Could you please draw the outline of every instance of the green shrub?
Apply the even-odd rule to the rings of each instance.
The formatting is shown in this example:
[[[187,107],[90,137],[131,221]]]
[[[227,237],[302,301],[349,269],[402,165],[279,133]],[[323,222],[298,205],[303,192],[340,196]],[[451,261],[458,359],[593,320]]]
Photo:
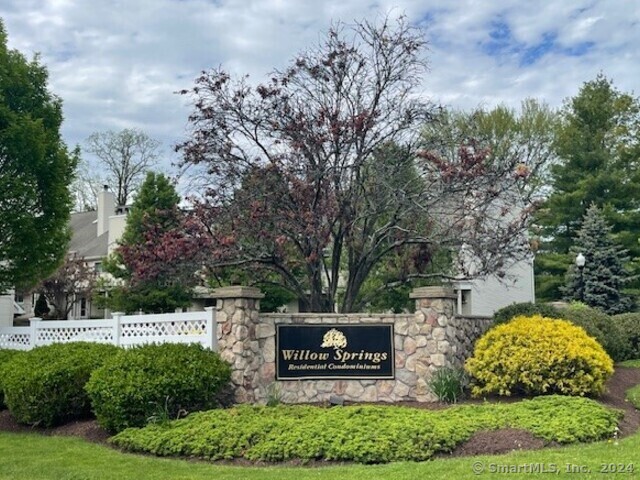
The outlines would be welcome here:
[[[83,342],[64,343],[36,348],[13,357],[9,368],[3,370],[5,401],[11,413],[19,422],[32,425],[50,426],[62,423],[68,420],[90,415],[90,403],[84,387],[92,371],[101,366],[103,362],[116,353],[120,349],[111,345]]]
[[[513,304],[496,311],[494,315],[494,324],[499,325],[507,322],[518,316],[528,316],[539,315],[543,317],[568,320],[581,327],[591,336],[597,339],[614,361],[620,361],[630,358],[631,345],[621,328],[606,313],[578,302],[572,302],[567,308],[557,308],[548,304],[534,304],[529,302]]]
[[[128,427],[145,425],[149,420],[174,419],[189,412],[217,407],[216,393],[230,380],[230,366],[221,360],[218,354],[199,345],[168,344],[146,345],[124,350],[109,360],[99,369],[94,372],[86,387],[92,402],[93,409],[100,425],[111,432],[116,432]]]
[[[5,368],[9,368],[10,360],[23,351],[18,350],[4,349],[0,349],[0,411],[7,407],[6,406],[4,400],[4,396],[3,381],[4,375],[3,371]]]
[[[473,356],[467,360],[465,367],[472,378],[472,393],[476,395],[489,394],[510,395],[514,393],[533,395],[556,393],[568,395],[594,395],[604,392],[605,381],[613,374],[613,362],[596,340],[586,334],[584,330],[567,321],[535,316],[531,317],[516,317],[510,322],[493,328],[477,341]]]
[[[439,401],[449,403],[455,403],[461,398],[466,381],[466,376],[463,369],[446,367],[438,370],[433,374],[428,383],[429,388]]]
[[[525,302],[523,303],[515,303],[498,310],[494,313],[493,320],[494,324],[502,324],[507,322],[518,316],[529,316],[538,315],[550,318],[562,318],[560,310],[549,304]]]
[[[628,313],[612,316],[611,319],[622,335],[628,343],[628,351],[625,359],[640,359],[640,313],[636,312],[634,313]]]
[[[34,313],[36,317],[45,318],[49,314],[51,310],[48,305],[45,295],[42,293],[40,293],[36,302],[34,306]]]
[[[244,406],[197,413],[164,425],[150,425],[141,429],[126,429],[111,440],[114,444],[127,450],[166,456],[181,456],[217,460],[238,458],[271,462],[298,459],[304,460],[353,461],[363,463],[382,463],[394,461],[424,461],[439,453],[448,452],[480,430],[490,430],[508,427],[526,429],[536,436],[550,442],[569,443],[579,441],[590,441],[611,437],[615,431],[621,413],[610,410],[589,399],[554,396],[547,396],[510,404],[461,405],[437,411],[393,406],[355,406],[326,408],[298,405],[281,405],[274,407]]]
[[[581,327],[590,335],[597,339],[605,350],[614,361],[622,361],[628,358],[631,347],[629,342],[616,322],[611,319],[613,318],[601,311],[579,303],[572,303],[569,307],[561,310],[562,319],[568,320],[574,324]]]

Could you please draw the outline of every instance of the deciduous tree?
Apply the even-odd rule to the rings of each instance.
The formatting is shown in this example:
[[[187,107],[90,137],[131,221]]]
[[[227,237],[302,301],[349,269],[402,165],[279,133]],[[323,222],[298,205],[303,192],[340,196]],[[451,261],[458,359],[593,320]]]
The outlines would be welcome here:
[[[110,289],[109,296],[100,300],[111,308],[130,312],[140,310],[151,313],[170,312],[177,308],[188,306],[193,295],[193,289],[199,282],[198,272],[202,267],[202,256],[208,241],[200,222],[187,212],[180,210],[178,204],[180,199],[170,181],[163,175],[149,172],[127,218],[127,224],[119,246],[104,265],[105,270],[118,280]]]
[[[77,212],[97,211],[97,204],[98,194],[108,182],[106,176],[91,166],[88,161],[80,156],[79,147],[76,152],[78,156],[78,162],[75,179],[71,186],[71,190],[73,199],[73,210]]]
[[[85,149],[96,157],[106,174],[106,182],[116,191],[116,200],[119,205],[126,205],[143,181],[147,172],[157,165],[159,142],[151,138],[145,133],[138,129],[124,129],[118,132],[110,131],[93,133],[87,140]]]
[[[518,110],[501,105],[488,110],[480,108],[468,111],[445,110],[423,128],[422,139],[425,148],[437,152],[442,156],[452,159],[457,156],[460,145],[472,139],[479,146],[488,150],[487,161],[496,164],[514,165],[520,169],[515,172],[527,175],[527,182],[522,182],[519,186],[527,190],[526,194],[533,198],[543,198],[547,192],[550,170],[556,158],[554,147],[555,134],[559,124],[559,117],[557,112],[544,103],[534,99],[525,99]]]
[[[286,69],[274,71],[269,81],[253,87],[245,77],[234,81],[223,69],[204,72],[191,92],[196,106],[190,120],[193,129],[190,138],[179,147],[184,156],[184,166],[199,165],[210,178],[210,188],[202,194],[200,213],[211,234],[211,260],[215,266],[237,265],[257,273],[264,269],[279,276],[282,284],[303,300],[310,311],[332,310],[339,298],[341,311],[358,309],[360,289],[374,268],[387,257],[417,246],[426,256],[418,261],[427,263],[437,249],[454,253],[455,269],[433,273],[440,276],[476,276],[499,271],[507,258],[523,257],[529,248],[522,234],[530,213],[526,189],[520,187],[530,177],[530,167],[510,158],[504,163],[487,161],[489,152],[471,140],[460,145],[453,159],[421,148],[420,135],[424,123],[432,120],[434,110],[417,92],[427,73],[424,34],[402,17],[396,22],[388,18],[377,24],[365,22],[351,26],[335,24],[318,47],[300,53]]]
[[[64,256],[69,239],[68,223],[71,206],[69,186],[73,179],[76,157],[68,151],[60,136],[60,129],[62,121],[62,105],[60,100],[47,89],[48,73],[37,57],[29,62],[19,51],[7,49],[7,35],[0,21],[0,293],[11,286],[26,288],[31,287],[58,267]]]
[[[74,254],[69,254],[62,265],[49,277],[41,282],[37,288],[45,297],[49,305],[53,307],[53,313],[56,319],[66,320],[75,306],[83,299],[90,299],[95,288],[97,279],[95,270],[86,263],[85,259]]]

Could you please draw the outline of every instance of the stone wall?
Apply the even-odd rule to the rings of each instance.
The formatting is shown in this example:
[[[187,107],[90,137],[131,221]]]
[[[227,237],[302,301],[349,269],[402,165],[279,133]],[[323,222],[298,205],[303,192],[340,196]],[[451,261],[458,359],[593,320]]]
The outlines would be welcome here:
[[[462,318],[454,316],[455,297],[451,291],[438,287],[426,287],[415,289],[410,296],[416,300],[416,314],[259,314],[259,300],[262,296],[258,289],[246,287],[228,287],[216,290],[219,349],[221,356],[232,365],[232,379],[236,402],[266,402],[270,395],[277,394],[281,401],[289,403],[324,402],[334,395],[348,401],[375,402],[389,402],[408,401],[429,402],[437,400],[428,387],[428,381],[435,371],[446,366],[460,366],[471,353],[474,341],[488,328],[489,320],[482,318]],[[394,324],[395,378],[391,380],[276,380],[276,324]]]
[[[456,316],[450,321],[455,331],[454,344],[456,348],[451,360],[453,366],[462,366],[465,360],[471,356],[473,352],[475,341],[487,331],[493,323],[491,318],[487,317],[473,316]]]
[[[413,321],[413,315],[385,315],[351,314],[347,315],[327,314],[262,314],[259,319],[263,324],[275,329],[275,324],[394,324],[394,337],[396,374],[394,380],[295,380],[277,381],[277,387],[282,401],[288,403],[302,403],[328,401],[331,394],[341,396],[346,400],[356,400],[365,402],[406,400],[416,395],[415,388],[418,376],[416,371],[426,343],[426,339],[419,340],[419,329]],[[265,339],[265,350],[255,352],[257,356],[263,357],[269,371],[275,371],[275,355],[270,355],[272,338]],[[254,396],[258,400],[267,400],[270,386],[276,379],[273,375],[270,379],[264,378],[259,379],[269,382],[257,385]]]
[[[272,344],[272,355],[275,355],[275,331],[266,331],[270,327],[260,324],[259,318],[259,300],[264,297],[258,289],[249,287],[225,287],[214,290],[217,299],[216,316],[218,335],[218,350],[222,358],[231,364],[232,371],[231,380],[234,390],[235,400],[240,403],[254,402],[260,399],[255,394],[256,386],[275,381],[275,371],[269,372],[265,360],[268,356],[254,354],[268,343]],[[266,342],[266,338],[272,338],[271,342]]]

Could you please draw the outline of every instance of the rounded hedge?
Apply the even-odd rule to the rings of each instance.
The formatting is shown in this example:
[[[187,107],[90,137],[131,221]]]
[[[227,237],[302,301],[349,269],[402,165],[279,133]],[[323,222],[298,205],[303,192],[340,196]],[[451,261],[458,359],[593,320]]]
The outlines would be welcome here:
[[[640,359],[640,313],[636,312],[616,315],[611,317],[612,322],[618,329],[623,338],[627,340],[628,351],[625,359]]]
[[[543,317],[567,320],[576,325],[583,328],[588,334],[596,339],[614,361],[620,361],[635,357],[630,355],[631,347],[630,342],[622,328],[606,313],[578,302],[573,302],[565,308],[558,308],[548,304],[535,304],[528,302],[513,304],[496,311],[493,318],[494,324],[498,325],[511,321],[514,317],[539,315]]]
[[[498,310],[494,313],[493,320],[494,324],[502,324],[508,322],[516,317],[523,316],[528,316],[539,315],[550,318],[562,318],[560,310],[550,304],[540,303],[522,302],[524,303],[515,303],[502,308]]]
[[[4,401],[4,389],[3,384],[4,374],[3,370],[9,367],[11,359],[20,354],[23,353],[21,350],[0,349],[0,410],[6,409],[6,405]]]
[[[218,405],[217,394],[230,380],[230,366],[220,358],[218,354],[197,344],[167,344],[144,345],[121,351],[93,373],[86,387],[92,402],[94,412],[100,425],[111,432],[117,432],[129,427],[140,427],[146,425],[148,421],[155,419],[162,420],[174,419],[194,411],[213,408]]]
[[[602,346],[611,358],[615,361],[622,361],[629,358],[630,344],[617,323],[607,314],[597,309],[578,303],[574,303],[561,311],[562,318],[569,321],[576,325],[581,327],[590,335],[594,337]]]
[[[477,341],[473,356],[466,361],[465,368],[472,378],[472,391],[474,395],[490,394],[509,395],[513,394],[536,395],[544,394],[585,395],[595,395],[604,392],[606,380],[613,374],[613,362],[597,341],[580,328],[567,321],[538,316],[516,317],[510,322],[493,328]]]
[[[36,348],[13,357],[10,363],[10,368],[3,369],[3,383],[5,402],[14,418],[21,423],[32,425],[49,426],[60,424],[72,419],[90,415],[90,402],[84,388],[93,370],[101,366],[103,362],[116,353],[120,349],[111,345],[83,342],[74,342],[65,344],[56,344]]]

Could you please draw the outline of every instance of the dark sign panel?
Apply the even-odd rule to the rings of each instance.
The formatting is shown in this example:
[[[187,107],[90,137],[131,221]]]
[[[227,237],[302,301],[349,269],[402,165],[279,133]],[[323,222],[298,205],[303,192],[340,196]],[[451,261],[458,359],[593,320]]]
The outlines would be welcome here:
[[[392,324],[344,325],[340,324],[324,325],[287,325],[276,325],[276,364],[277,380],[297,379],[394,379],[394,337]]]

